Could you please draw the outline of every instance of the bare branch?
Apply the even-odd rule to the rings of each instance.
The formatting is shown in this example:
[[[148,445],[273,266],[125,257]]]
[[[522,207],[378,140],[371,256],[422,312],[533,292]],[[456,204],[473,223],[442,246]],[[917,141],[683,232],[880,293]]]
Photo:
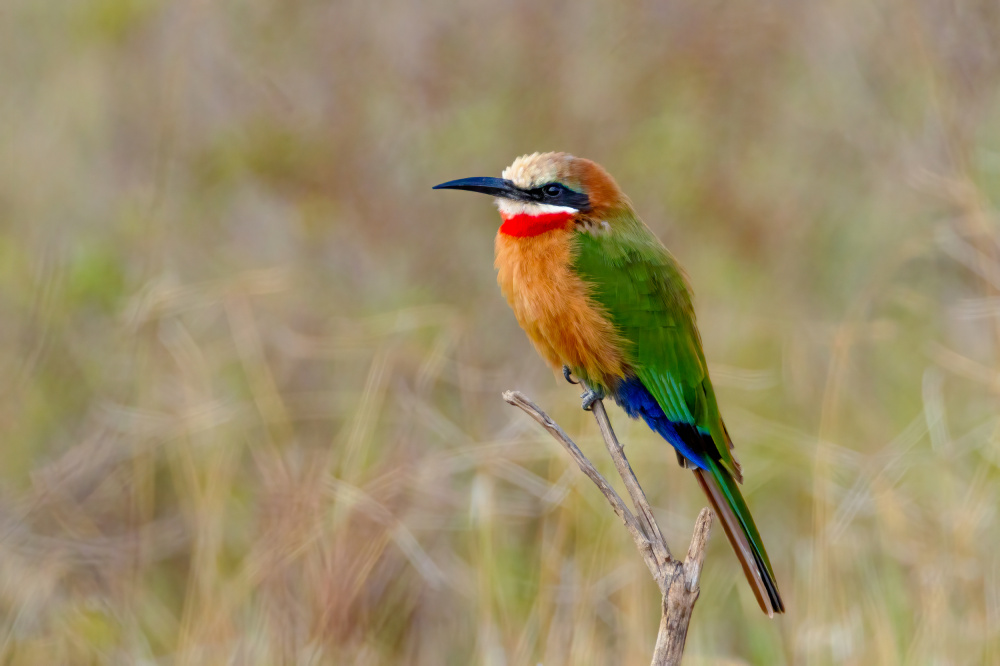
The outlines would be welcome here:
[[[586,457],[560,426],[527,397],[516,391],[505,391],[502,396],[506,402],[520,408],[540,424],[566,449],[582,471],[594,482],[604,495],[631,535],[639,551],[654,577],[657,575],[658,565],[653,547],[636,518],[615,490]]]
[[[707,507],[703,507],[697,519],[691,541],[684,564],[684,571],[687,589],[695,593],[699,588],[700,575],[705,556],[705,550],[710,533],[713,515],[712,511]]]
[[[643,491],[635,475],[613,430],[602,401],[598,400],[593,403],[591,408],[605,441],[609,453],[631,497],[645,531],[651,542],[659,564],[664,564],[672,559],[670,551],[656,521],[651,508]]]
[[[607,448],[636,508],[638,519],[632,513],[618,494],[561,428],[544,412],[527,397],[516,391],[506,391],[503,395],[505,401],[523,410],[544,427],[568,451],[582,471],[598,486],[628,530],[662,593],[662,615],[651,666],[672,666],[680,664],[693,608],[699,594],[699,582],[713,515],[709,508],[703,508],[698,517],[685,561],[681,563],[673,559],[647,499],[614,433],[602,401],[596,400],[591,407],[603,436]]]
[[[683,653],[692,612],[700,592],[698,584],[713,516],[711,509],[705,507],[701,511],[697,519],[685,562],[682,566],[674,562],[675,569],[673,577],[662,601],[662,615],[652,662],[652,666],[680,664]]]

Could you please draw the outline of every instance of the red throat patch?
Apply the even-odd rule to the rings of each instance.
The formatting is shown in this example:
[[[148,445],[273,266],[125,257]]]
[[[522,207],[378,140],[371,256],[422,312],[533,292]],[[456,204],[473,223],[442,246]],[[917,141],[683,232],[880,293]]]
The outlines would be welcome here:
[[[507,235],[517,237],[527,237],[536,236],[545,232],[562,227],[574,217],[575,213],[559,211],[557,212],[538,215],[523,213],[505,219],[498,231]]]

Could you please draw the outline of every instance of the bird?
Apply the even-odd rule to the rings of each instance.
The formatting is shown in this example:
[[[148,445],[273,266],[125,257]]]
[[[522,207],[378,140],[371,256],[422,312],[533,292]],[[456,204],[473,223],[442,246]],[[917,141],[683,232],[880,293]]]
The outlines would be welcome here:
[[[583,383],[583,409],[589,409],[595,401],[610,396],[630,418],[641,420],[675,448],[679,464],[693,471],[719,518],[760,607],[770,617],[785,610],[763,541],[739,487],[743,480],[742,467],[733,455],[733,444],[720,413],[696,321],[691,286],[681,265],[638,215],[612,176],[596,162],[563,152],[543,152],[520,156],[497,177],[474,177],[448,181],[432,188],[479,192],[494,197],[502,221],[495,239],[495,263],[498,284],[521,326],[541,357],[571,383]]]

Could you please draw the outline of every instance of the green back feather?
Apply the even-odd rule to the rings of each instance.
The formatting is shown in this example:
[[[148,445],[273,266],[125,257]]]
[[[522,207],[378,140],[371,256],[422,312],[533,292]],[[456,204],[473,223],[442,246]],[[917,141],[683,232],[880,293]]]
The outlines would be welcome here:
[[[599,234],[578,233],[575,240],[574,269],[591,288],[591,296],[608,313],[625,345],[625,354],[639,379],[656,400],[671,421],[689,424],[710,435],[716,450],[703,452],[717,461],[735,477],[739,474],[721,418],[698,333],[688,282],[677,261],[645,225],[626,208],[610,221],[611,231]],[[586,380],[586,368],[576,369]]]
[[[704,457],[699,464],[710,474],[739,525],[730,526],[744,534],[756,563],[744,562],[744,567],[765,611],[783,612],[783,607],[763,541],[738,486],[741,474],[730,450],[731,442],[722,420],[709,376],[686,277],[674,258],[645,225],[627,208],[611,221],[611,231],[602,234],[578,233],[575,240],[574,268],[591,289],[591,296],[610,317],[623,341],[625,355],[637,377],[671,421],[689,424],[708,437],[679,432],[685,444]],[[760,575],[763,592],[747,567],[754,567]],[[586,368],[574,369],[578,375],[587,380]],[[733,540],[733,546],[741,560],[743,549]]]

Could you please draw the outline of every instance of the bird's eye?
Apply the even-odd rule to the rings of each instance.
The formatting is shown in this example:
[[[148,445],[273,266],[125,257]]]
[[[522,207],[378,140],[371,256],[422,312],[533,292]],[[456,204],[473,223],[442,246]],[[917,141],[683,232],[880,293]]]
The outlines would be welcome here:
[[[562,189],[561,185],[555,184],[551,184],[544,187],[543,190],[544,195],[548,197],[556,197],[561,193]]]

